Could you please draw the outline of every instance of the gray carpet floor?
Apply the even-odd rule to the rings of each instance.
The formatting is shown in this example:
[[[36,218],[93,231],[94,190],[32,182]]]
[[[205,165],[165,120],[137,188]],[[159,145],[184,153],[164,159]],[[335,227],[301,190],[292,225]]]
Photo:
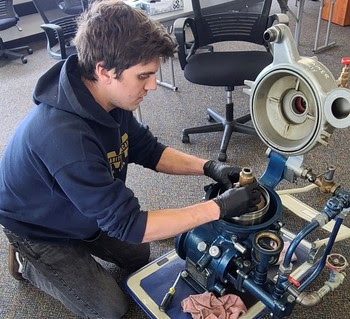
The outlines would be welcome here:
[[[191,84],[185,80],[176,59],[175,62],[176,83],[179,88],[177,93],[162,87],[151,93],[141,106],[143,121],[148,124],[160,141],[183,151],[209,159],[216,159],[221,138],[221,133],[202,134],[191,136],[191,144],[181,143],[181,130],[185,128],[206,123],[206,108],[210,106],[217,110],[224,111],[225,93],[221,88],[203,87]],[[32,92],[36,80],[44,71],[55,63],[47,54],[44,42],[33,43],[34,54],[28,57],[28,65],[23,65],[18,61],[0,61],[0,157],[17,125],[33,107]],[[132,165],[127,182],[139,199],[143,210],[186,206],[200,201],[203,196],[203,186],[211,181],[205,177],[187,177],[162,175]],[[9,319],[24,319],[31,318],[40,319],[55,318],[60,319],[77,318],[56,301],[26,282],[17,282],[7,272],[7,241],[0,232],[0,318]],[[333,133],[329,147],[317,147],[305,156],[305,163],[316,172],[322,172],[331,163],[337,167],[335,178],[346,189],[350,189],[349,160],[349,128]],[[267,163],[265,152],[266,148],[258,138],[234,133],[228,151],[228,163],[251,167],[258,177],[263,172]],[[342,287],[327,296],[321,305],[312,308],[296,307],[290,318],[294,319],[305,318],[313,319],[328,318],[350,319],[348,310],[350,281],[347,277]],[[333,24],[331,30],[331,40],[337,42],[337,46],[329,50],[317,54],[318,59],[328,67],[337,78],[341,69],[340,59],[350,54],[350,27],[341,27]],[[306,0],[299,51],[303,56],[312,56],[315,36],[319,2]],[[315,190],[307,194],[297,196],[304,202],[317,209],[321,209],[328,197]],[[152,260],[174,248],[174,238],[152,243]],[[248,97],[239,89],[234,91],[234,101],[237,106],[236,115],[248,113]],[[298,231],[305,223],[285,210],[283,219],[291,230]],[[130,310],[125,318],[148,318],[130,298]],[[346,240],[335,245],[334,251],[345,255],[350,259],[349,247],[350,241]],[[109,269],[117,281],[121,281],[125,275],[121,270],[110,264],[102,262]],[[318,289],[328,276],[324,272],[308,289]],[[321,42],[324,41],[326,23],[322,22]],[[169,70],[166,64],[163,68],[165,79],[169,78]],[[325,236],[325,232],[321,231],[309,239]],[[295,187],[286,183],[281,183],[280,188]],[[295,13],[294,1],[290,1],[291,8]],[[278,12],[278,5],[274,4],[273,11]],[[295,23],[291,20],[291,29],[294,30]],[[350,226],[350,222],[346,220],[346,225]],[[299,181],[300,186],[305,184]]]

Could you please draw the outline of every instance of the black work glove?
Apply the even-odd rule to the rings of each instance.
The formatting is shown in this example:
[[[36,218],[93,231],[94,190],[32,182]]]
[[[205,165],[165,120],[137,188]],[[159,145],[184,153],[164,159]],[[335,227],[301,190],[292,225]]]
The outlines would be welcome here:
[[[228,166],[230,165],[220,163],[212,160],[210,160],[205,163],[203,168],[205,176],[207,176],[211,178],[217,182],[222,183],[225,187],[225,189],[231,188],[233,183],[234,183],[238,182],[241,169],[240,167],[232,166]]]
[[[258,188],[258,184],[255,180],[253,183],[237,188],[233,188],[229,189],[222,194],[213,199],[220,208],[220,218],[223,219],[241,216],[242,214],[252,212],[257,210],[257,205],[260,201],[261,193]]]

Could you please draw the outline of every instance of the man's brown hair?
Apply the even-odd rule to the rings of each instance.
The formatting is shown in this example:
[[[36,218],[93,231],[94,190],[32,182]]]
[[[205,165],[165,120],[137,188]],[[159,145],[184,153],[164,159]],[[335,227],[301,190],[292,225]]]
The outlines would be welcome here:
[[[166,59],[173,56],[176,50],[176,44],[163,25],[149,18],[145,13],[140,10],[132,8],[128,5],[118,0],[103,0],[94,2],[89,10],[82,14],[78,19],[78,29],[74,41],[77,51],[81,75],[85,78],[92,81],[96,80],[95,67],[98,62],[103,62],[103,67],[108,70],[115,69],[116,78],[119,78],[122,72],[130,67],[140,63],[148,63],[158,57]]]

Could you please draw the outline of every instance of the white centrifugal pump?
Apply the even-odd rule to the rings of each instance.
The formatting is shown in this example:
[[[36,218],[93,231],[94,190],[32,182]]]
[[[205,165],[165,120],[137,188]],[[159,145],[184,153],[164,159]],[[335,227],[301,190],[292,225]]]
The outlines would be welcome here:
[[[252,121],[260,138],[270,149],[286,156],[294,156],[306,153],[319,143],[326,145],[335,128],[347,128],[350,124],[350,90],[338,86],[337,82],[331,72],[314,57],[301,57],[296,48],[290,29],[285,24],[277,24],[266,31],[264,36],[267,42],[270,42],[273,50],[273,62],[260,73],[254,82],[249,80],[244,83],[251,88],[243,90],[250,95],[250,106]]]

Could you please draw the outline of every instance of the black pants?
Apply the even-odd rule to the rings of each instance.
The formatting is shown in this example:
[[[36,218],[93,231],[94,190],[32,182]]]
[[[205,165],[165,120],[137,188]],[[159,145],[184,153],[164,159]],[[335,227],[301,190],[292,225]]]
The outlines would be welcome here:
[[[70,244],[54,244],[47,242],[35,242],[24,239],[5,229],[3,230],[11,243],[24,259],[23,277],[39,288],[60,301],[69,309],[76,314],[84,318],[97,318],[112,319],[121,318],[127,310],[128,306],[126,297],[114,279],[92,256],[96,256],[106,261],[111,262],[131,272],[140,268],[148,262],[150,253],[149,244],[130,244],[108,236],[103,233],[95,240],[90,242],[84,241],[74,241]]]

